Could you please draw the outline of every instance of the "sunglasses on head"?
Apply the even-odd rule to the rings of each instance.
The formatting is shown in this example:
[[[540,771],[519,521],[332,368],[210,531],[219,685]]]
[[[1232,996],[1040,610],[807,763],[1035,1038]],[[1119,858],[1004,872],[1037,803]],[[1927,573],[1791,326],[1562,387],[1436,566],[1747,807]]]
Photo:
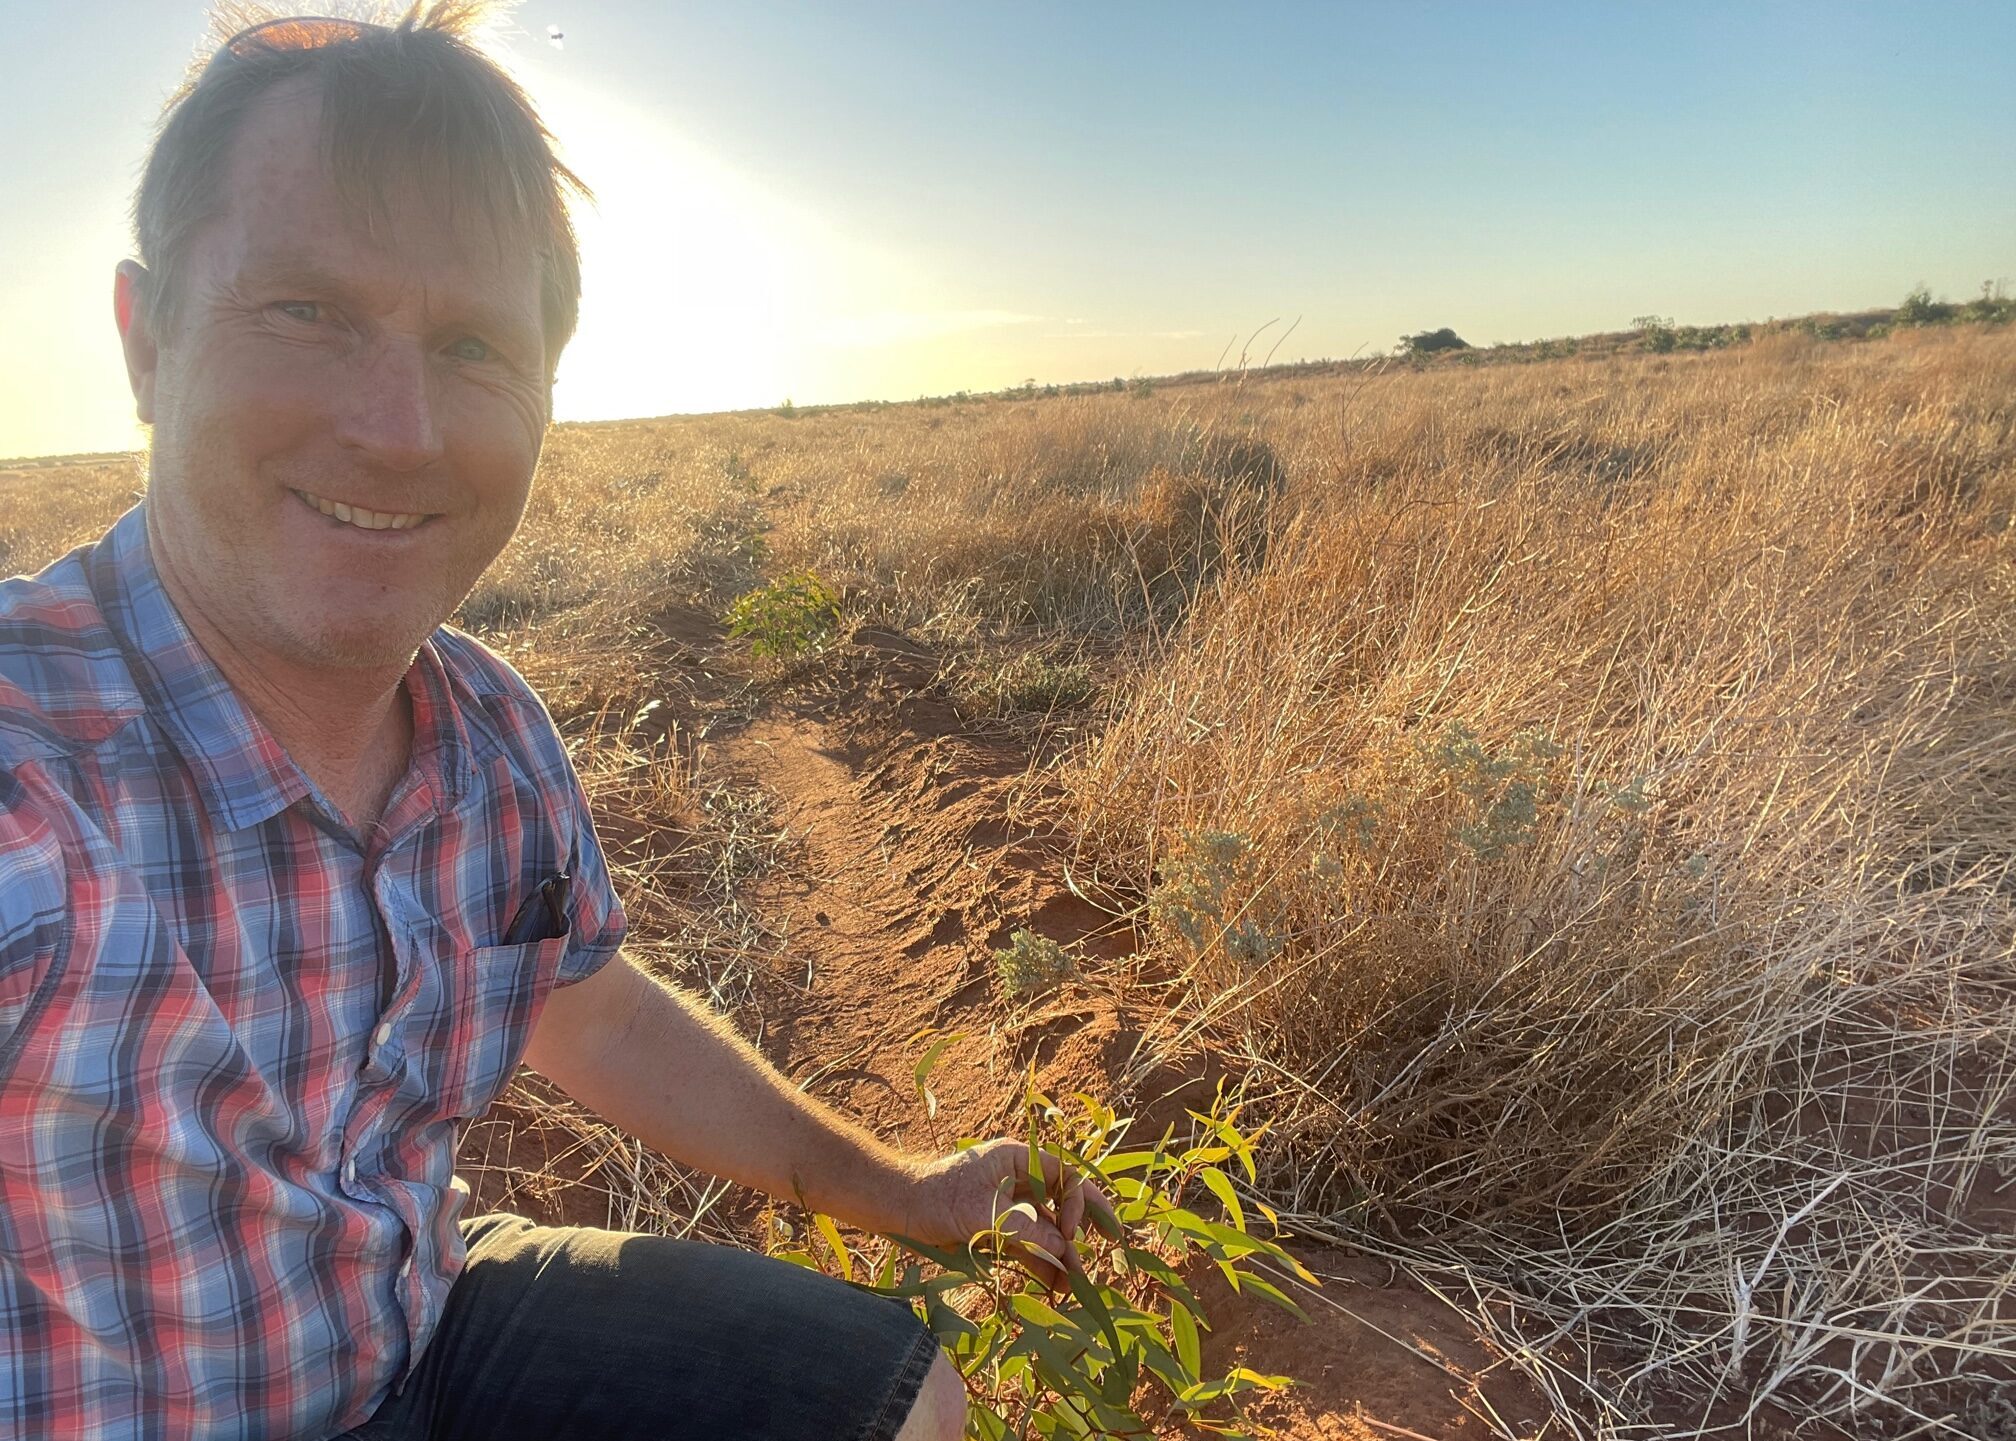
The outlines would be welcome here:
[[[209,62],[212,67],[228,57],[243,59],[261,53],[309,51],[362,39],[370,35],[387,33],[388,27],[368,22],[325,16],[297,16],[268,20],[242,30],[225,41]]]

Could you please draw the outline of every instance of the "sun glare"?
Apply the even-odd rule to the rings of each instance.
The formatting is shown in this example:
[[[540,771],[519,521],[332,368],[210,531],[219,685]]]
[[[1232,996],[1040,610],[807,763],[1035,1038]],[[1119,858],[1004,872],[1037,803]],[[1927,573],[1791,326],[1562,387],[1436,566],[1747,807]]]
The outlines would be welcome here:
[[[562,363],[555,399],[556,418],[582,420],[773,406],[789,396],[805,402],[896,397],[975,384],[982,371],[990,384],[1008,383],[988,341],[1041,320],[942,284],[930,259],[909,245],[861,231],[718,159],[639,97],[584,87],[551,52],[516,57],[567,160],[596,193],[597,202],[577,209],[585,275],[580,327]]]
[[[579,330],[562,361],[554,412],[561,419],[594,419],[742,407],[781,397],[790,382],[779,366],[791,340],[793,320],[833,267],[812,224],[717,163],[652,115],[552,76],[539,82],[541,105],[571,164],[597,194],[596,203],[577,207],[575,216],[583,254],[584,289]]]

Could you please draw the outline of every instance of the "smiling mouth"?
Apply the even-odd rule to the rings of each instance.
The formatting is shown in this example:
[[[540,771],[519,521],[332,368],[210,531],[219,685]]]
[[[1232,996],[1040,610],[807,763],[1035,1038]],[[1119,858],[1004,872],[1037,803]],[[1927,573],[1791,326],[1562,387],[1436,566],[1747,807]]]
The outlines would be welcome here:
[[[327,499],[299,490],[292,490],[294,494],[323,515],[343,524],[363,530],[411,530],[432,517],[428,514],[418,514],[379,512]]]

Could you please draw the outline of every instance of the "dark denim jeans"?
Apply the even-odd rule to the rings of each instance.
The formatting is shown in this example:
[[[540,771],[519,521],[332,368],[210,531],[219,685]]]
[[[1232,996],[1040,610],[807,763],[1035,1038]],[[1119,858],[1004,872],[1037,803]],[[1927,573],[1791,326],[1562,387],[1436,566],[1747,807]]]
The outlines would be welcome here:
[[[938,1351],[934,1339],[906,1306],[788,1263],[705,1243],[579,1228],[542,1228],[520,1217],[495,1214],[464,1223],[469,1263],[450,1294],[441,1324],[411,1379],[349,1441],[704,1441],[888,1441],[900,1428]]]

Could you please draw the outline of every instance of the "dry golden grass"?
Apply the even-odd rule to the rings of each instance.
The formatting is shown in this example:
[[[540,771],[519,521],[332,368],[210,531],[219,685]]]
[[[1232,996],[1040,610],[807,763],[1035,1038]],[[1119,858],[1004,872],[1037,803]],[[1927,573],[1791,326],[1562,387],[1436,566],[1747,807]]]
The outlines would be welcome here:
[[[661,694],[645,620],[685,607],[713,616],[762,577],[809,566],[842,592],[850,619],[903,627],[957,656],[1089,654],[1105,691],[1094,725],[1031,795],[1073,838],[1076,873],[1138,922],[1145,942],[1126,975],[1167,1017],[1142,1043],[1141,1067],[1206,1046],[1238,1066],[1276,1127],[1267,1187],[1305,1229],[1390,1257],[1456,1304],[1556,1401],[1563,1435],[1647,1437],[1661,1396],[1720,1397],[1733,1419],[1772,1399],[1872,1434],[1990,1434],[2016,1364],[2016,1209],[1999,1190],[2016,1174],[2016,333],[1923,331],[1850,346],[1782,332],[1729,352],[1230,383],[1125,395],[700,418],[556,430],[525,530],[464,609],[550,696],[606,819],[621,833],[626,896],[667,959],[734,1004],[736,951],[763,945],[760,920],[732,910],[743,815],[675,744],[645,745],[625,718]],[[103,527],[132,483],[104,470],[0,477],[0,558],[30,566]],[[652,1196],[692,1187],[649,1172]]]
[[[1260,573],[1218,589],[1142,675],[1112,723],[1062,776],[1087,868],[1157,886],[1149,909],[1181,969],[1170,1018],[1250,1057],[1281,1127],[1274,1189],[1316,1227],[1459,1275],[1518,1363],[1606,1435],[1667,1383],[1892,1425],[1962,1409],[2014,1360],[2016,1241],[1967,1205],[2016,1170],[2011,940],[2016,934],[2016,475],[2016,343],[2006,336],[1921,338],[1844,352],[1801,345],[1578,377],[1557,367],[1414,379],[1354,398],[1348,429],[1274,429],[1302,502]],[[1564,1333],[1607,1341],[1630,1361],[1612,1376],[1566,1375],[1524,1345]]]

